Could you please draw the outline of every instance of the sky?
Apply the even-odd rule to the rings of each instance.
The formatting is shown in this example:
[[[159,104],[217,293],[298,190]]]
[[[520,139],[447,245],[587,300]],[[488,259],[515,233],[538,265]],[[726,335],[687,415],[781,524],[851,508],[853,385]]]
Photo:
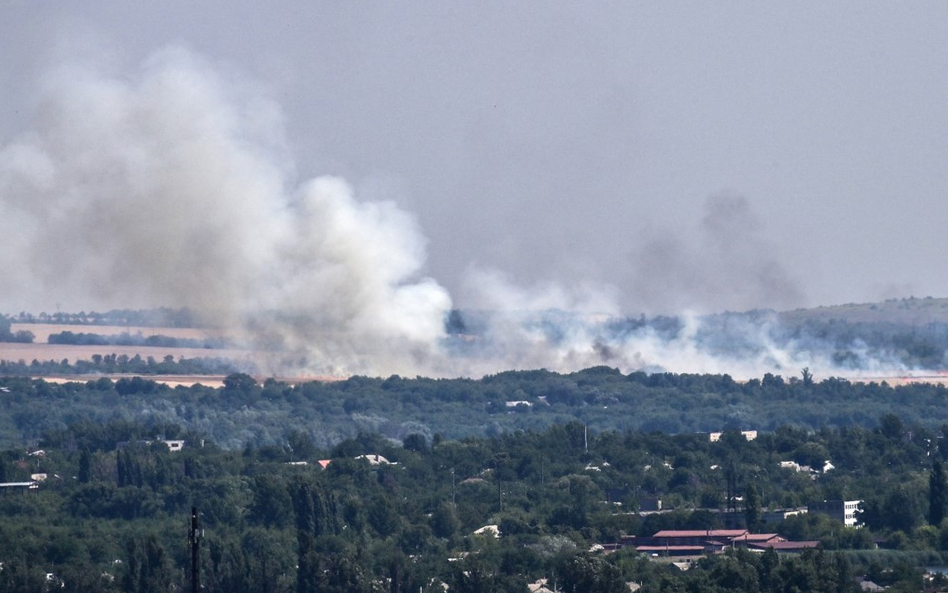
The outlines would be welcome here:
[[[412,1],[399,3],[112,1],[73,3],[0,0],[0,217],[8,247],[0,265],[0,304],[6,311],[174,304],[181,294],[161,288],[175,267],[199,258],[194,229],[162,238],[149,222],[177,225],[188,215],[223,218],[208,230],[208,257],[193,265],[204,281],[221,266],[218,250],[250,261],[247,271],[228,267],[214,296],[233,283],[251,283],[305,247],[299,228],[289,249],[288,228],[319,216],[299,205],[327,182],[354,218],[378,216],[375,227],[355,229],[375,251],[358,262],[392,270],[369,299],[380,302],[404,287],[434,308],[583,308],[631,315],[819,306],[913,296],[946,296],[948,153],[948,4],[937,2],[633,2],[553,3],[536,1],[457,3]],[[149,173],[130,175],[120,184],[99,183],[98,177],[140,166],[123,149],[149,134],[156,140],[136,149],[146,156],[167,140],[168,129],[223,113],[218,129],[230,156],[208,177],[182,162],[147,161]],[[118,260],[144,254],[135,264],[167,269],[150,283]],[[226,237],[226,228],[283,237],[270,242]],[[111,151],[118,161],[88,169],[84,159]],[[157,170],[184,176],[171,197]],[[235,187],[205,202],[193,197],[211,187]],[[104,285],[135,282],[148,290],[104,290]],[[127,208],[127,218],[104,218],[102,208]],[[132,129],[112,114],[128,112],[141,118]],[[293,270],[280,270],[269,281],[286,284]],[[165,251],[143,247],[142,237],[165,243]],[[120,202],[147,182],[139,201]],[[273,304],[269,295],[255,298],[254,306]],[[130,234],[114,243],[101,235]],[[158,100],[177,107],[161,113]],[[218,162],[201,151],[200,163]]]

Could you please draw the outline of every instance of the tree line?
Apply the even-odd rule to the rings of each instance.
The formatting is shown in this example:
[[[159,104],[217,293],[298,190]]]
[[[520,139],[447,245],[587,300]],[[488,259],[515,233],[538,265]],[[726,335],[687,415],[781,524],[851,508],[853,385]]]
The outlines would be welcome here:
[[[199,315],[188,308],[179,308],[162,307],[147,309],[114,309],[102,312],[91,311],[74,313],[57,311],[53,313],[43,312],[37,313],[23,312],[1,317],[19,323],[42,323],[76,325],[96,325],[187,328],[204,327]]]
[[[35,337],[33,333],[26,330],[19,330],[14,333],[11,329],[11,321],[6,317],[0,314],[0,342],[32,343]]]
[[[133,334],[127,332],[109,335],[94,333],[64,331],[50,334],[47,340],[49,344],[72,345],[89,345],[106,346],[110,345],[160,347],[171,348],[198,348],[217,349],[226,348],[231,345],[224,338],[180,338],[157,334],[145,336],[140,332]]]
[[[81,419],[105,422],[113,418],[154,419],[202,431],[224,447],[241,447],[249,440],[255,446],[277,443],[289,428],[305,432],[320,446],[328,446],[362,432],[377,432],[399,440],[413,433],[459,438],[470,436],[488,437],[516,430],[532,430],[577,421],[596,431],[619,430],[656,431],[673,434],[705,433],[730,429],[773,431],[784,424],[807,430],[840,427],[872,427],[889,412],[910,424],[933,430],[948,422],[948,389],[941,385],[921,384],[894,386],[883,383],[858,383],[832,377],[817,381],[805,373],[789,378],[771,374],[742,383],[726,375],[709,375],[635,372],[626,374],[604,366],[563,374],[540,370],[498,373],[481,379],[379,378],[355,376],[343,381],[292,384],[271,378],[261,381],[245,373],[235,373],[227,361],[212,358],[165,360],[111,354],[67,366],[86,375],[123,373],[130,376],[116,381],[81,376],[73,383],[59,384],[27,376],[67,368],[59,363],[0,363],[0,386],[8,391],[0,397],[0,410],[6,420],[0,423],[0,445],[34,440],[47,429]],[[170,387],[147,379],[150,374],[192,374],[196,372],[216,372],[231,378],[224,387]]]

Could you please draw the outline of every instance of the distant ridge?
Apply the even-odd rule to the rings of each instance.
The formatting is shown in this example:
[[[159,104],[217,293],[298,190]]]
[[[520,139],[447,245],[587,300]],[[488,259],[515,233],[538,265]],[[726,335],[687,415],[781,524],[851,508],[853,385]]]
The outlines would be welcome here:
[[[790,324],[812,321],[830,321],[835,320],[850,323],[886,323],[902,325],[919,325],[933,323],[948,323],[948,298],[918,297],[909,297],[900,299],[891,299],[874,303],[853,303],[787,311],[778,314],[781,321]]]

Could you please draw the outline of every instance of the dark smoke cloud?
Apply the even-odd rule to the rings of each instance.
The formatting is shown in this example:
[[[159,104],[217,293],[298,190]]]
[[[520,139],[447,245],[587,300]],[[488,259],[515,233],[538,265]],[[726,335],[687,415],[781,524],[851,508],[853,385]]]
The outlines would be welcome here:
[[[632,268],[635,280],[634,296],[645,309],[667,313],[685,310],[708,312],[732,307],[741,310],[753,308],[764,302],[780,310],[800,306],[805,299],[796,281],[790,277],[765,236],[765,226],[754,213],[748,200],[741,196],[725,194],[711,197],[706,201],[700,225],[695,230],[665,229],[652,235],[633,253]]]

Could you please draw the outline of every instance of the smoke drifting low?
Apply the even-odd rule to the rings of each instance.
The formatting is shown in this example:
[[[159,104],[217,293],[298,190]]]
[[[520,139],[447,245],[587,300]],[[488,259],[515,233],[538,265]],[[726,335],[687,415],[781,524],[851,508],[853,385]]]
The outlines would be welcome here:
[[[452,315],[452,298],[437,281],[424,276],[425,241],[413,217],[391,202],[361,202],[343,179],[326,177],[297,182],[284,141],[280,110],[248,85],[227,79],[190,52],[174,48],[155,53],[133,77],[110,75],[87,63],[64,66],[48,75],[33,129],[0,148],[0,234],[6,243],[0,259],[3,307],[18,310],[53,301],[71,309],[171,306],[192,308],[210,322],[239,333],[248,346],[271,353],[268,372],[474,376],[508,369],[539,368],[564,371],[602,364],[623,368],[688,372],[724,372],[753,377],[771,370],[833,370],[833,361],[811,350],[773,341],[768,320],[739,327],[736,321],[715,340],[695,315],[650,323],[622,318],[615,289],[583,284],[523,288],[491,269],[471,272],[468,290],[483,309]],[[763,292],[771,303],[781,294],[792,304],[799,296],[773,261],[763,260],[747,202],[737,198],[712,199],[702,227],[702,248],[693,252],[680,240],[653,240],[637,258],[645,299],[688,308],[700,292],[712,306],[714,293],[738,286],[747,291],[749,306]]]

